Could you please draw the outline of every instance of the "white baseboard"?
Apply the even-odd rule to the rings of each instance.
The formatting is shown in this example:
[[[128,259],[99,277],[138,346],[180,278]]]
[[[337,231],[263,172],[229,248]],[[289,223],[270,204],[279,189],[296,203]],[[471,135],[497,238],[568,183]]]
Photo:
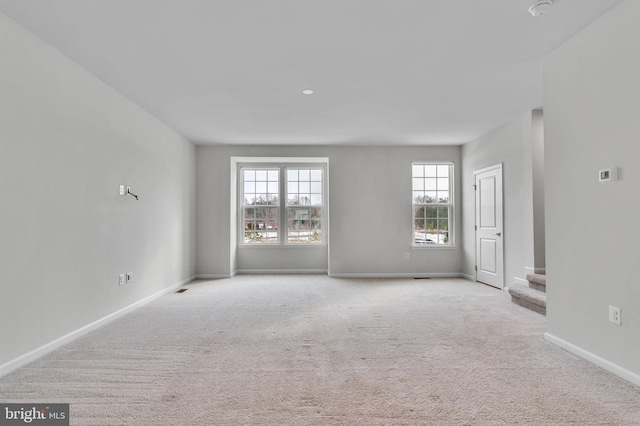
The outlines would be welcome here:
[[[637,386],[640,386],[640,375],[625,369],[603,358],[551,334],[545,332],[544,339],[550,343],[555,345],[573,354],[594,364],[603,369]]]
[[[518,284],[526,286],[528,286],[528,281],[519,277],[513,277],[513,282],[514,284]]]
[[[0,366],[0,377],[1,377],[15,370],[80,337],[122,316],[132,310],[150,302],[157,298],[174,291],[193,280],[196,276],[192,276],[188,278],[172,285],[156,293],[146,297],[128,306],[63,336],[55,340],[50,342]]]
[[[324,269],[240,269],[235,272],[238,274],[300,274],[326,274],[328,270]]]
[[[227,274],[229,275],[221,274],[198,274],[194,276],[194,279],[221,279],[230,278],[235,275],[235,273],[233,274]]]
[[[230,275],[220,274],[199,274],[194,277],[196,279],[217,279],[230,278],[238,274],[243,274],[247,275],[256,274],[326,274],[331,277],[336,278],[464,278],[471,281],[476,281],[474,276],[461,273],[340,273],[336,274],[330,273],[325,269],[239,269]]]
[[[545,274],[546,272],[546,268],[541,268],[529,267],[525,266],[525,276],[531,274]]]
[[[461,273],[329,273],[328,275],[333,278],[467,278]]]

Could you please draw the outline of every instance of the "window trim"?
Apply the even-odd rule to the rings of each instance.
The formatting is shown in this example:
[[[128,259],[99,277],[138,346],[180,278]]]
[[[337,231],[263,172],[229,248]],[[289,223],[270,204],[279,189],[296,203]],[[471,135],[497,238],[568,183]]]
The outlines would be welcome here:
[[[232,173],[235,173],[235,188],[236,200],[235,204],[236,214],[236,222],[234,231],[237,246],[244,248],[280,248],[311,247],[327,247],[329,238],[328,173],[328,158],[324,157],[232,157]],[[277,206],[279,211],[278,224],[278,241],[273,243],[245,243],[244,238],[244,199],[243,170],[250,169],[270,169],[268,168],[279,169],[279,202]],[[314,243],[288,242],[287,214],[288,210],[286,173],[287,169],[322,169],[323,176],[322,185],[322,191],[321,222],[322,238],[321,242]]]
[[[304,165],[296,164],[288,164],[282,166],[283,179],[284,199],[281,203],[283,210],[283,219],[285,226],[286,236],[283,235],[284,245],[298,246],[302,245],[319,246],[325,244],[325,234],[324,230],[326,190],[325,181],[326,173],[326,169],[323,165],[315,164]],[[288,170],[321,170],[321,192],[322,198],[320,204],[296,205],[290,205],[288,201],[289,189]],[[289,210],[304,209],[305,207],[312,208],[319,208],[321,212],[320,217],[320,224],[321,238],[320,242],[312,243],[289,242]],[[310,178],[309,183],[315,182]],[[309,194],[313,196],[311,188]],[[298,180],[298,184],[303,181]],[[310,221],[314,219],[309,218]]]
[[[456,237],[455,217],[456,213],[455,204],[455,163],[452,161],[411,161],[410,183],[411,209],[411,249],[452,249],[456,248]],[[413,165],[445,165],[449,166],[449,203],[432,203],[416,204],[413,195]],[[449,235],[449,243],[445,244],[415,244],[415,206],[430,205],[449,208],[448,229]]]
[[[238,165],[238,188],[239,238],[242,245],[246,245],[253,246],[257,245],[262,246],[278,246],[281,242],[282,202],[281,200],[282,194],[281,186],[282,172],[280,168],[276,166],[268,164],[263,164],[259,165]],[[264,170],[268,172],[271,170],[277,170],[278,174],[278,204],[262,204],[249,207],[244,204],[244,170]],[[275,208],[277,211],[277,228],[276,233],[277,237],[275,242],[253,243],[248,243],[244,242],[245,236],[245,231],[244,227],[245,219],[245,210],[248,208]]]

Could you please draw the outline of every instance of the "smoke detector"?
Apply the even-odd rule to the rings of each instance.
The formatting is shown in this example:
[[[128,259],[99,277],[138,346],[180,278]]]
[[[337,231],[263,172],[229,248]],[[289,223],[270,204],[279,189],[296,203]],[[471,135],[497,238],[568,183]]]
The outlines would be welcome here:
[[[539,1],[534,4],[529,8],[529,12],[532,16],[536,17],[541,15],[545,13],[549,8],[552,5],[553,1],[551,0],[542,0],[544,1]]]

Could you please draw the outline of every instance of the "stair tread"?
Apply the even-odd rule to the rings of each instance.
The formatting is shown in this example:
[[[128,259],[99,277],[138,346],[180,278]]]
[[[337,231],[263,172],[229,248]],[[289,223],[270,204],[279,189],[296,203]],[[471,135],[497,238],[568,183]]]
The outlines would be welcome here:
[[[544,286],[546,286],[546,275],[542,274],[527,274],[526,277],[527,281],[536,283],[537,284]]]
[[[546,293],[525,286],[519,285],[515,285],[509,288],[509,293],[514,297],[520,298],[528,301],[539,306],[546,307]]]

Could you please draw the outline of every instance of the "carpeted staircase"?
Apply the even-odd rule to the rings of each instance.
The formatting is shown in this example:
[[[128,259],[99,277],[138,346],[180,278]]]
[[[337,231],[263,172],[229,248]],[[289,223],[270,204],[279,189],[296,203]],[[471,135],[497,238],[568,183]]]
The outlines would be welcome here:
[[[542,274],[528,274],[526,277],[529,283],[529,286],[515,284],[511,287],[508,288],[513,302],[541,314],[546,315],[546,276]]]

